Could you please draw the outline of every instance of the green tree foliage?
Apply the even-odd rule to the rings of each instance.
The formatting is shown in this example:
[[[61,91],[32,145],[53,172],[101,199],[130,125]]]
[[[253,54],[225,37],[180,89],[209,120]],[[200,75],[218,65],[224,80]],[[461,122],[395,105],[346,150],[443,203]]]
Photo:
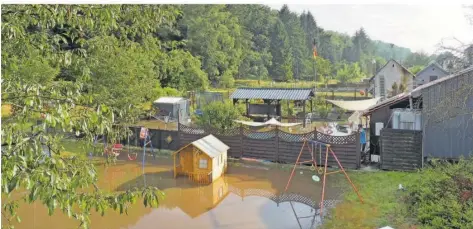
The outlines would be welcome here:
[[[330,61],[321,57],[317,57],[316,60],[316,68],[318,77],[325,85],[327,87],[329,80],[333,78],[331,78],[332,70],[332,65]]]
[[[376,56],[380,56],[381,57],[385,60],[395,59],[396,60],[404,60],[412,53],[410,49],[402,47],[397,46],[394,44],[388,43],[381,41],[374,41],[375,53]]]
[[[163,86],[166,86],[179,89],[184,91],[197,90],[205,90],[208,86],[208,79],[207,75],[201,68],[201,63],[199,59],[193,56],[190,52],[178,49],[165,53],[163,53],[157,58],[158,66],[156,73],[161,77],[161,82]]]
[[[276,20],[276,16],[272,14],[271,10],[268,6],[260,5],[227,5],[229,11],[236,16],[244,31],[243,36],[243,59],[238,71],[237,78],[265,79],[269,77],[269,69],[272,64],[272,58],[270,50],[270,35],[272,26]]]
[[[121,47],[117,38],[113,37],[102,37],[92,39],[88,42],[90,46],[88,50],[88,56],[84,62],[91,74],[84,80],[85,84],[85,88],[90,94],[94,95],[94,97],[99,104],[103,104],[120,109],[124,109],[131,104],[136,105],[144,103],[155,98],[156,94],[155,88],[159,87],[159,82],[154,73],[153,68],[154,66],[152,61],[144,55],[145,51],[137,43],[132,43],[126,47]]]
[[[94,185],[97,181],[97,175],[91,162],[80,157],[66,158],[60,156],[62,135],[46,131],[56,129],[66,133],[77,132],[85,136],[84,140],[91,147],[93,136],[106,134],[111,143],[128,133],[122,124],[134,122],[139,114],[135,110],[158,83],[157,78],[153,78],[153,65],[138,41],[156,32],[158,27],[167,27],[179,13],[175,6],[96,5],[2,5],[2,103],[13,106],[13,115],[2,119],[2,196],[19,195],[19,199],[7,198],[2,204],[2,213],[7,220],[15,219],[19,201],[43,203],[52,215],[58,209],[79,221],[83,227],[88,227],[90,212],[94,209],[103,215],[108,208],[124,213],[131,204],[142,198],[145,206],[156,206],[162,193],[155,188],[149,187],[142,190],[131,190],[118,194],[104,193]],[[45,116],[41,125],[32,125],[41,116]],[[96,148],[90,150],[97,153],[101,150]],[[44,153],[46,147],[51,153]]]
[[[300,16],[301,25],[303,30],[305,34],[305,46],[306,44],[305,51],[305,55],[313,56],[312,55],[312,48],[314,40],[317,42],[320,42],[319,37],[319,29],[315,20],[315,19],[311,13],[312,12],[303,12]]]
[[[187,46],[193,55],[202,57],[202,68],[207,73],[209,80],[218,84],[224,77],[228,83],[228,78],[237,74],[242,58],[242,43],[243,33],[237,18],[228,11],[225,5],[185,5],[183,8],[183,18],[181,22],[187,41]]]
[[[417,66],[413,66],[408,69],[411,73],[416,74],[425,68],[423,67],[425,66],[419,65],[415,65]]]
[[[304,71],[304,67],[303,60],[308,57],[309,51],[305,48],[307,47],[305,35],[301,25],[301,21],[296,13],[290,11],[287,5],[284,5],[278,13],[278,17],[284,25],[288,36],[288,42],[291,52],[292,60],[285,64],[292,64],[292,71],[293,75],[292,77],[286,76],[286,80],[290,80],[290,78],[301,79],[302,75]],[[288,74],[287,69],[285,74]]]
[[[206,128],[213,128],[217,130],[223,130],[235,127],[238,124],[233,121],[236,120],[246,120],[242,115],[244,112],[244,106],[234,106],[232,102],[229,101],[225,102],[215,101],[210,103],[203,107],[202,111],[203,115],[195,117],[197,118],[196,123],[200,126]]]
[[[423,52],[417,52],[409,55],[404,62],[406,66],[406,67],[410,67],[418,65],[422,66],[426,66],[429,62],[433,60],[433,58]]]
[[[433,165],[422,170],[417,181],[406,188],[409,192],[408,201],[410,207],[410,211],[420,224],[428,228],[438,229],[443,228],[453,228],[464,229],[473,227],[473,161],[461,159],[458,163],[452,164],[445,162],[435,161]]]
[[[350,72],[350,68],[348,64],[344,63],[340,65],[342,66],[340,67],[339,67],[336,74],[336,78],[343,84],[347,83],[351,78]]]
[[[273,58],[273,66],[271,69],[270,73],[274,79],[285,81],[293,80],[292,65],[292,53],[291,48],[289,44],[289,37],[285,28],[285,26],[281,20],[277,19],[271,31],[271,41],[270,45],[271,49],[271,53]]]
[[[7,196],[2,203],[2,215],[7,222],[1,226],[9,227],[11,222],[15,218],[20,221],[17,215],[19,202],[40,203],[46,206],[51,216],[56,210],[60,210],[68,216],[78,220],[85,229],[90,225],[88,217],[93,209],[103,215],[108,209],[126,213],[129,205],[143,198],[145,206],[157,206],[164,194],[152,186],[141,190],[135,189],[117,194],[105,193],[96,187],[97,174],[93,164],[83,157],[75,157],[67,158],[60,156],[62,135],[47,130],[56,129],[71,133],[78,131],[85,135],[84,141],[88,144],[90,150],[97,153],[104,149],[92,148],[91,142],[94,136],[107,134],[111,143],[125,133],[125,129],[112,125],[131,120],[126,110],[117,111],[112,107],[95,103],[91,96],[81,93],[81,84],[66,82],[56,82],[48,86],[41,86],[37,84],[28,84],[19,82],[7,75],[2,83],[2,104],[11,104],[14,108],[14,114],[7,118],[2,118],[2,162],[1,166],[2,180],[2,196]],[[40,114],[44,114],[44,121],[38,125],[32,125]],[[97,109],[77,109],[80,107],[97,107]],[[9,198],[14,194],[16,198]]]
[[[340,63],[338,67],[337,66],[337,71],[336,78],[342,83],[353,82],[361,79],[366,76],[362,73],[358,63],[351,63],[353,64],[345,63]]]

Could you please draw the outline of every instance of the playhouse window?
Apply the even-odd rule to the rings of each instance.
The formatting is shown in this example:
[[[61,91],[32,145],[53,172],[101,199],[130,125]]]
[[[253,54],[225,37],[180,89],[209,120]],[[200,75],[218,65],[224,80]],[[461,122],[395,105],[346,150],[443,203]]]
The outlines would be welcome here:
[[[207,160],[205,159],[200,159],[199,162],[199,168],[202,169],[206,169],[208,165],[207,164]]]

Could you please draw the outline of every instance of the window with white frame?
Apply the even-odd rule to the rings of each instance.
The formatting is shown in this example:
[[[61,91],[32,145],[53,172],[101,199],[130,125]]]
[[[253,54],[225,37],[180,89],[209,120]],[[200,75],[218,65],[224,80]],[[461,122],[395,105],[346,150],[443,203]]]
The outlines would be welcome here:
[[[202,169],[206,169],[208,167],[208,163],[207,159],[200,159],[199,162],[199,168]]]

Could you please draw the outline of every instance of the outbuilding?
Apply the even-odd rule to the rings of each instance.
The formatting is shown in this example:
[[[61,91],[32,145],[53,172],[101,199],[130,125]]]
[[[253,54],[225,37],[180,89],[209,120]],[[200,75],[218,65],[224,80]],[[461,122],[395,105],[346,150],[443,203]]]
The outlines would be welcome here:
[[[187,121],[190,116],[190,104],[189,100],[181,97],[160,97],[160,98],[154,101],[153,104],[154,107],[159,109],[157,116],[162,116],[166,117],[167,116],[174,121],[179,121],[182,123],[188,122]]]
[[[227,152],[229,147],[214,136],[212,135],[208,135],[189,144],[176,151],[173,153],[174,165],[174,175],[175,179],[179,175],[184,175],[193,181],[198,183],[205,184],[211,183],[223,175],[227,168]]]

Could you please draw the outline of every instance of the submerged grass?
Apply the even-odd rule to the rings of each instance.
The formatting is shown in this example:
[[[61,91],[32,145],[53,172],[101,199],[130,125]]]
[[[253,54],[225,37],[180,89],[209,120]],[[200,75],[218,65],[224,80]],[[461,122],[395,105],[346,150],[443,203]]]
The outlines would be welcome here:
[[[398,190],[398,185],[401,184],[405,187],[408,186],[418,178],[419,173],[415,172],[371,171],[373,172],[363,171],[353,171],[348,174],[358,189],[365,203],[361,204],[356,194],[351,187],[346,179],[341,178],[340,181],[345,183],[343,186],[345,190],[344,200],[333,209],[330,215],[326,220],[322,228],[326,229],[339,228],[351,229],[378,228],[389,226],[399,229],[419,228],[414,225],[414,220],[409,215],[404,199],[408,191]],[[343,176],[340,173],[336,176]]]

